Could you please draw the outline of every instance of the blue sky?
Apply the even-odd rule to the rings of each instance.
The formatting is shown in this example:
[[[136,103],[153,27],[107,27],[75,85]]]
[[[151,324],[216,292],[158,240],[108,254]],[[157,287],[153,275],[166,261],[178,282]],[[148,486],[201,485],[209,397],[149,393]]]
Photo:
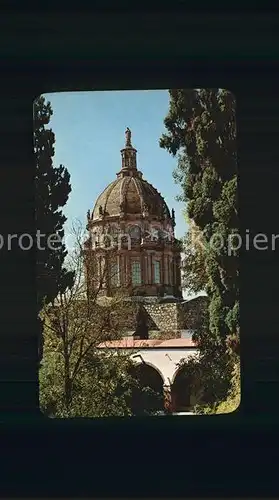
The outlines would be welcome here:
[[[120,149],[124,147],[125,137],[125,131],[128,126],[132,130],[132,144],[138,151],[138,169],[142,171],[145,179],[156,187],[163,195],[170,209],[174,208],[176,213],[176,234],[178,238],[185,234],[187,227],[182,214],[183,204],[176,201],[175,197],[179,194],[180,188],[173,180],[172,174],[176,164],[176,159],[171,157],[169,153],[159,147],[159,139],[164,129],[163,121],[168,109],[169,95],[167,90],[148,91],[108,91],[86,92],[72,92],[44,94],[45,98],[51,102],[53,113],[50,125],[56,136],[54,166],[61,164],[66,166],[71,176],[72,191],[67,204],[63,210],[68,219],[66,230],[71,226],[74,219],[80,219],[85,225],[87,209],[92,210],[97,197],[110,182],[114,180],[121,167]]]

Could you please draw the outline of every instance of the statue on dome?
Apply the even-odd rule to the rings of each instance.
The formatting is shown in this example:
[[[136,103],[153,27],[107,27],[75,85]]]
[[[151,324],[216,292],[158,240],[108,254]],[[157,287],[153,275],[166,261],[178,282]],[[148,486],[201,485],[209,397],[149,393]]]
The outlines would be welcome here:
[[[125,146],[128,147],[126,146],[131,146],[131,131],[128,126],[125,132],[126,139],[126,143]]]
[[[87,213],[87,219],[89,223],[90,220],[90,210],[88,210]]]

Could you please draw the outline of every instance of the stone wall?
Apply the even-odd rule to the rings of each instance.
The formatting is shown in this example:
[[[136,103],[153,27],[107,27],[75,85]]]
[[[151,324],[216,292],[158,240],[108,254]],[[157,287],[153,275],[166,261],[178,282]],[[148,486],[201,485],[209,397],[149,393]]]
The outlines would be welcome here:
[[[185,302],[180,303],[178,306],[178,324],[180,329],[191,330],[196,330],[202,311],[208,310],[208,296],[200,296]]]
[[[163,332],[177,332],[181,329],[179,328],[178,311],[178,303],[167,303],[163,304],[157,303],[159,304],[145,304],[144,307],[152,321],[154,322],[158,329]]]
[[[201,315],[201,311],[208,308],[208,298],[201,296],[185,302],[161,303],[147,303],[143,301],[139,303],[127,301],[125,305],[125,313],[123,316],[123,310],[119,317],[119,326],[123,331],[132,333],[136,330],[137,324],[137,314],[141,306],[143,311],[148,329],[150,338],[169,338],[180,337],[182,330],[195,330]]]
[[[175,303],[168,303],[146,304],[144,305],[145,309],[152,320],[156,324],[157,328],[164,336],[169,333],[171,338],[175,332],[178,336],[183,329],[195,330],[199,320],[202,310],[208,309],[208,298],[204,295],[188,301]]]
[[[125,314],[119,317],[119,327],[125,332],[132,332],[136,330],[137,324],[137,315],[142,304],[139,303],[127,301],[125,305]],[[143,307],[143,315],[145,316],[145,320],[149,330],[158,330],[158,327],[151,316],[147,312],[145,307]]]

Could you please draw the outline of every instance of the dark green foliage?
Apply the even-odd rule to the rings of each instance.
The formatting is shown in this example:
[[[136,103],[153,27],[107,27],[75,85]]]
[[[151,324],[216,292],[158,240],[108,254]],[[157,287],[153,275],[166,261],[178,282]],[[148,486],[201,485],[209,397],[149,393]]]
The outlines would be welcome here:
[[[195,262],[195,252],[191,254],[193,271],[197,273],[197,292],[203,284],[209,298],[209,324],[197,333],[202,358],[207,371],[206,379],[210,373],[213,391],[208,399],[211,403],[215,399],[223,400],[229,385],[230,375],[234,365],[234,355],[232,355],[232,344],[237,351],[239,327],[238,251],[231,247],[236,243],[231,236],[238,231],[237,185],[237,163],[235,105],[234,96],[228,91],[220,89],[186,90],[170,90],[170,108],[164,123],[168,134],[163,134],[160,140],[160,146],[179,158],[175,177],[182,187],[181,200],[187,203],[187,216],[202,233],[205,244],[204,249],[196,253],[199,262]],[[229,343],[231,350],[227,351]],[[189,241],[187,251],[189,255]],[[200,265],[203,259],[204,266]]]
[[[183,241],[183,249],[184,257],[182,262],[183,280],[182,285],[188,292],[196,294],[205,290],[207,283],[207,277],[205,265],[205,242],[201,231],[190,221],[189,227]]]
[[[157,413],[159,407],[164,405],[161,401],[161,394],[157,394],[154,390],[147,385],[143,385],[142,380],[137,378],[129,355],[120,352],[116,354],[110,351],[101,351],[95,348],[89,352],[87,358],[78,374],[75,378],[71,387],[71,401],[68,406],[65,401],[64,361],[58,353],[45,349],[44,359],[40,372],[40,406],[42,411],[46,416],[55,418],[78,417],[93,418],[111,416],[152,415]]]
[[[42,309],[43,305],[53,301],[59,291],[63,291],[72,284],[73,273],[67,271],[63,265],[67,252],[65,246],[62,242],[64,235],[63,227],[66,221],[61,209],[66,203],[71,190],[69,173],[65,167],[61,165],[56,169],[53,164],[55,136],[51,129],[47,127],[53,114],[50,103],[45,101],[44,97],[40,96],[34,101],[34,149],[36,161],[35,180],[35,202],[36,230],[40,232],[41,237],[37,251],[37,268],[36,272],[37,286],[38,312]],[[51,245],[47,244],[48,236],[57,234],[57,244],[52,241]],[[42,341],[40,341],[40,359],[42,355]]]
[[[161,377],[156,370],[148,365],[141,363],[137,365],[131,365],[129,372],[129,374],[133,383],[130,396],[126,399],[133,415],[140,416],[156,414],[164,411],[164,397],[163,382]]]
[[[129,361],[128,357],[124,355],[115,355],[110,352],[99,352],[95,348],[88,352],[87,357],[71,386],[71,403],[66,405],[65,394],[64,363],[62,357],[52,351],[46,351],[40,374],[40,405],[43,412],[46,416],[60,417],[82,417],[129,416],[131,413],[127,400],[130,396],[131,389],[134,382],[128,373]]]

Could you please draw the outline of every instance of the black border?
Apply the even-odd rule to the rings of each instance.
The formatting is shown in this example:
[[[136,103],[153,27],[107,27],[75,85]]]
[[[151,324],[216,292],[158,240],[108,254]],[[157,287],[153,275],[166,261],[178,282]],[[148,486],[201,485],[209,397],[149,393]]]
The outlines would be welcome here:
[[[37,496],[84,496],[90,494],[102,496],[200,495],[269,495],[276,492],[278,431],[277,404],[278,382],[277,259],[277,252],[241,252],[241,346],[243,365],[242,403],[238,412],[228,416],[184,418],[118,419],[67,422],[46,420],[38,412],[35,265],[35,253],[6,252],[1,249],[0,377],[1,397],[0,431],[3,454],[0,485],[2,495]],[[242,234],[248,227],[251,233],[276,233],[277,198],[278,170],[278,79],[274,37],[276,25],[274,16],[246,16],[241,26],[237,15],[210,17],[208,12],[190,15],[185,12],[142,14],[114,11],[98,17],[83,16],[83,25],[77,25],[77,14],[56,13],[51,17],[25,11],[14,24],[5,23],[7,35],[1,75],[1,144],[2,174],[0,208],[2,233],[34,232],[34,207],[32,137],[32,101],[39,94],[50,91],[131,88],[160,88],[204,86],[223,87],[233,91],[237,99],[237,111],[239,158],[239,199]]]

